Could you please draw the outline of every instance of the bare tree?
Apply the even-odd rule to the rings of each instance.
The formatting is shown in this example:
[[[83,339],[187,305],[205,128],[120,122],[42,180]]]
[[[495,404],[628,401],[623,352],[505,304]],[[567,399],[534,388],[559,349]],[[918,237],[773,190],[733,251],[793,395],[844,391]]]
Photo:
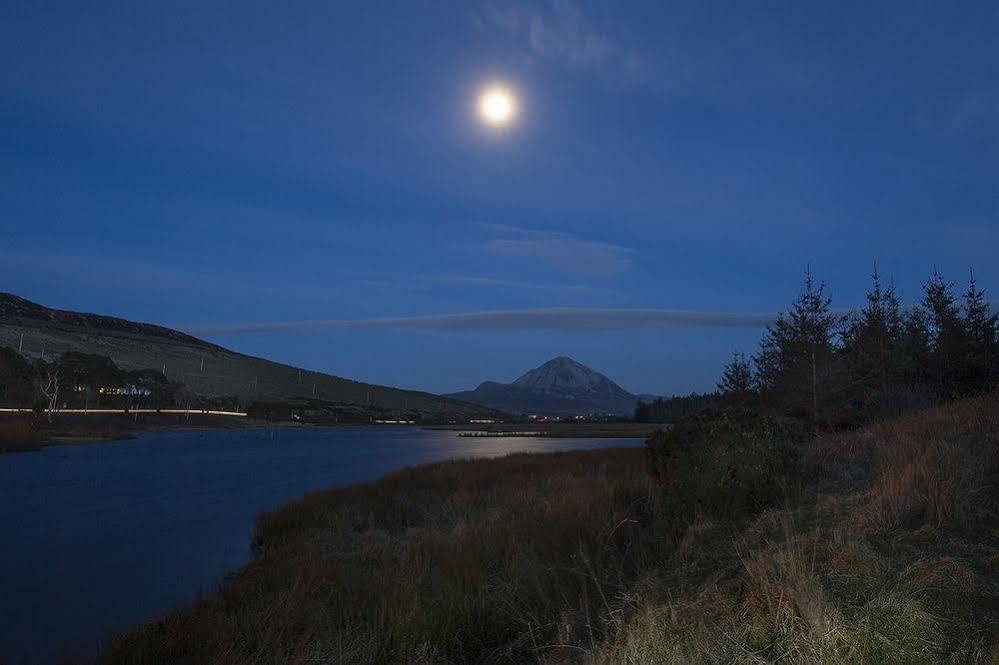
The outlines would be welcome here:
[[[41,390],[48,402],[47,415],[48,421],[52,422],[52,414],[57,406],[58,402],[60,375],[58,367],[51,367],[46,370],[46,377],[45,382],[41,384]]]
[[[185,411],[185,419],[189,419],[191,409],[195,400],[195,394],[190,389],[185,386],[183,386],[177,390],[174,399],[178,406]]]

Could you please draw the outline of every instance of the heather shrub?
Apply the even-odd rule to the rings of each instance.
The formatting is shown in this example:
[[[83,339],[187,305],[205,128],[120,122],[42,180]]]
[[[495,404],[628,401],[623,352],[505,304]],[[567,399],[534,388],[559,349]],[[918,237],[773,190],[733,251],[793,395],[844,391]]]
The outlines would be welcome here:
[[[702,413],[682,420],[669,430],[656,433],[645,443],[649,472],[659,482],[661,509],[675,522],[688,523],[699,513],[720,517],[754,513],[781,500],[786,490],[799,477],[801,444],[808,438],[802,426],[794,421],[762,415],[742,408]]]

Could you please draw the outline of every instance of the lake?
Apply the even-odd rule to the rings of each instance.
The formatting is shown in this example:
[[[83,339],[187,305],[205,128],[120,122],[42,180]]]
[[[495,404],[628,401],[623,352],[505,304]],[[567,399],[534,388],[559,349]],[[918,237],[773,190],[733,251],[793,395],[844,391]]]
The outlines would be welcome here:
[[[394,469],[449,459],[495,457],[514,452],[536,452],[639,445],[636,439],[462,438],[454,432],[402,427],[346,427],[326,429],[236,430],[142,433],[137,439],[81,446],[51,446],[40,452],[0,455],[0,663],[46,663],[66,654],[91,658],[111,636],[191,601],[199,593],[210,594],[224,575],[247,562],[254,519],[258,514],[293,501],[307,491],[371,481]]]

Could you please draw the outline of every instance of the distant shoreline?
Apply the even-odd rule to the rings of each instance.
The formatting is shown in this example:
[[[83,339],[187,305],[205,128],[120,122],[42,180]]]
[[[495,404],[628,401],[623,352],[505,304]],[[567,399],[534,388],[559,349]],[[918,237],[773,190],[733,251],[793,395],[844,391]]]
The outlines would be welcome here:
[[[48,446],[65,445],[86,445],[134,439],[142,432],[253,429],[308,429],[348,427],[417,427],[430,431],[487,432],[493,435],[511,435],[529,432],[534,435],[555,438],[623,438],[646,439],[655,431],[670,426],[659,424],[631,423],[515,423],[428,425],[395,425],[356,423],[307,423],[292,421],[273,421],[258,419],[193,413],[189,416],[163,413],[142,413],[137,422],[131,414],[73,414],[59,413],[51,425],[43,419],[35,421],[36,428],[30,440],[6,441],[0,435],[0,454],[39,451]],[[16,419],[24,419],[27,414],[0,414],[0,428]]]
[[[514,423],[443,425],[424,426],[424,429],[464,432],[480,431],[496,434],[519,432],[530,432],[553,438],[625,438],[646,439],[655,431],[670,427],[663,424],[633,423],[629,422],[619,423],[581,422],[559,423]]]
[[[142,413],[137,422],[131,414],[73,414],[57,413],[51,425],[43,418],[34,421],[35,428],[27,438],[24,434],[11,440],[5,440],[3,426],[30,418],[27,414],[0,414],[0,454],[28,452],[37,452],[48,446],[63,445],[86,445],[133,439],[141,432],[252,429],[304,429],[322,426],[290,421],[270,421],[246,418],[193,413],[189,416],[174,414]]]

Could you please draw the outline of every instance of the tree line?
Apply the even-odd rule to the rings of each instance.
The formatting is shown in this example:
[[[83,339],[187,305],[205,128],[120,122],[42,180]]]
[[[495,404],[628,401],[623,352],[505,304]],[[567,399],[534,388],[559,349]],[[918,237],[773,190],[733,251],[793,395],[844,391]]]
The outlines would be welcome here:
[[[875,267],[864,307],[843,315],[834,311],[825,283],[816,282],[810,269],[806,271],[802,289],[787,311],[780,313],[761,339],[758,351],[750,357],[737,351],[724,369],[717,388],[724,401],[800,418],[816,428],[834,428],[854,425],[876,418],[892,416],[914,408],[994,389],[999,383],[999,315],[992,312],[985,293],[972,274],[962,294],[936,270],[922,286],[922,299],[913,306],[902,307],[894,285],[884,283]]]
[[[139,402],[144,406],[160,407],[171,406],[183,400],[188,391],[181,383],[169,381],[160,371],[152,369],[122,370],[110,358],[100,355],[75,352],[67,352],[50,361],[42,359],[29,360],[10,347],[0,347],[0,405],[20,406],[31,405],[35,410],[55,409],[65,406],[76,407],[99,406],[128,406]]]
[[[648,402],[640,400],[637,404],[634,415],[634,421],[644,423],[671,423],[688,416],[720,405],[721,399],[717,393],[695,393],[683,396],[674,396],[667,398],[658,397]]]

